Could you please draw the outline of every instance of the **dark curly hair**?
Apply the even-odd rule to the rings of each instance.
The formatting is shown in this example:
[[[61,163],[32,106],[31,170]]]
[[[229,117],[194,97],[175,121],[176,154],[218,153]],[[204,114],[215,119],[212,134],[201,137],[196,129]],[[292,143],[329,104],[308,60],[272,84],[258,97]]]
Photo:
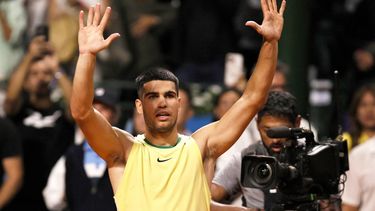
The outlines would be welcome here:
[[[177,77],[170,71],[166,69],[158,67],[154,68],[152,68],[142,73],[135,79],[137,92],[139,99],[142,95],[143,89],[144,84],[148,82],[156,80],[169,81],[173,82],[175,85],[177,93],[178,95],[179,85],[179,81]]]
[[[258,113],[258,120],[260,120],[263,116],[267,115],[284,118],[288,118],[292,124],[293,123],[294,123],[297,118],[299,114],[297,110],[296,99],[293,95],[288,92],[284,91],[271,91],[269,93],[267,101],[264,106]]]

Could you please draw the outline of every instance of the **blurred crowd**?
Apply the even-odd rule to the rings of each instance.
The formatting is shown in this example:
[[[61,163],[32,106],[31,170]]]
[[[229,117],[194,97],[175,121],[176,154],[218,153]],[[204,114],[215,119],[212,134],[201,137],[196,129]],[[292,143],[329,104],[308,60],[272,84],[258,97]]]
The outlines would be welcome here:
[[[105,116],[110,123],[134,134],[142,133],[144,129],[143,117],[133,109],[135,96],[134,78],[140,73],[154,67],[164,67],[174,72],[182,83],[180,89],[181,105],[178,121],[178,132],[188,135],[204,123],[198,120],[204,115],[206,123],[220,119],[240,96],[257,58],[257,54],[262,41],[255,31],[243,26],[246,20],[262,20],[259,0],[51,0],[0,0],[0,157],[1,161],[0,176],[0,210],[22,211],[73,210],[115,210],[105,162],[95,154],[76,127],[69,110],[72,79],[78,54],[77,38],[78,28],[78,14],[99,2],[104,6],[112,6],[112,17],[104,34],[119,32],[122,36],[107,49],[98,54],[94,79],[96,83],[94,107]],[[333,68],[344,70],[342,85],[345,99],[340,116],[343,134],[353,155],[347,186],[350,192],[344,192],[343,203],[345,209],[366,207],[366,203],[375,204],[375,185],[371,178],[374,170],[370,168],[373,158],[375,127],[375,8],[375,0],[333,0],[328,2],[321,0],[310,4],[311,21],[310,25],[309,64],[317,70],[317,77],[323,79],[330,78],[329,71]],[[219,176],[232,155],[240,152],[261,139],[255,119],[233,147],[218,160],[216,172]],[[288,87],[288,78],[293,77],[287,64],[280,60],[273,82],[273,90],[295,92]],[[312,129],[317,139],[326,135],[308,121],[308,116],[301,119],[301,127]],[[213,195],[215,200],[230,203],[239,195],[227,196],[234,191],[227,190],[223,195]],[[362,174],[359,169],[368,169]],[[359,162],[363,159],[368,166]]]

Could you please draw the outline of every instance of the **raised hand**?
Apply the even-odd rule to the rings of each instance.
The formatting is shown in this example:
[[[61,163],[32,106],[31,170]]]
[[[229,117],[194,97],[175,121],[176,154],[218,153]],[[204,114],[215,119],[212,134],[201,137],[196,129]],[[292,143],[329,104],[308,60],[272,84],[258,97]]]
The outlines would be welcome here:
[[[261,0],[261,6],[263,14],[263,21],[261,25],[260,25],[253,21],[247,21],[245,25],[253,28],[261,35],[262,35],[265,41],[278,41],[280,38],[283,27],[283,21],[284,23],[283,15],[286,5],[286,1],[284,0],[282,2],[279,11],[278,10],[276,0]]]
[[[100,4],[98,4],[94,7],[91,7],[88,14],[86,27],[84,24],[84,13],[85,12],[81,11],[79,17],[79,25],[80,27],[78,35],[79,50],[80,54],[90,53],[91,54],[95,54],[104,49],[108,47],[112,42],[121,35],[118,33],[111,34],[107,39],[104,39],[103,32],[105,28],[110,17],[111,12],[111,8],[107,7],[104,13],[103,17],[101,17],[100,10]]]

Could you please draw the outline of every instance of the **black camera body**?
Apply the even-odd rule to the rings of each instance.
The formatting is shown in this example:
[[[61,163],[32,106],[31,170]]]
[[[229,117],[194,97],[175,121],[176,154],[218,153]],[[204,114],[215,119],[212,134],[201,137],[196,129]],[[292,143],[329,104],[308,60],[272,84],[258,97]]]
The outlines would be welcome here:
[[[328,139],[321,142],[315,142],[313,132],[300,128],[293,128],[281,127],[279,128],[273,128],[267,131],[267,135],[272,138],[288,138],[281,153],[277,157],[257,155],[245,155],[242,160],[241,173],[241,182],[244,187],[257,188],[266,191],[272,190],[283,195],[283,199],[278,203],[287,204],[293,204],[297,206],[300,203],[308,203],[313,202],[319,199],[328,199],[331,194],[336,194],[340,192],[340,188],[341,176],[349,169],[348,158],[348,151],[346,141]],[[305,143],[301,144],[297,140],[305,137]]]

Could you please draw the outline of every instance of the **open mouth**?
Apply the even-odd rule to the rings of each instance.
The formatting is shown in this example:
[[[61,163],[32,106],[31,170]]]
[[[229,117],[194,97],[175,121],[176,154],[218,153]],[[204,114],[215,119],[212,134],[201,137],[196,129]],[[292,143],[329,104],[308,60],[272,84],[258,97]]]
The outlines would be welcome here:
[[[158,112],[156,115],[157,119],[161,120],[162,121],[167,120],[170,116],[170,114],[166,112]]]
[[[283,146],[283,144],[272,144],[271,148],[272,150],[272,151],[276,152],[280,152],[282,150]]]

